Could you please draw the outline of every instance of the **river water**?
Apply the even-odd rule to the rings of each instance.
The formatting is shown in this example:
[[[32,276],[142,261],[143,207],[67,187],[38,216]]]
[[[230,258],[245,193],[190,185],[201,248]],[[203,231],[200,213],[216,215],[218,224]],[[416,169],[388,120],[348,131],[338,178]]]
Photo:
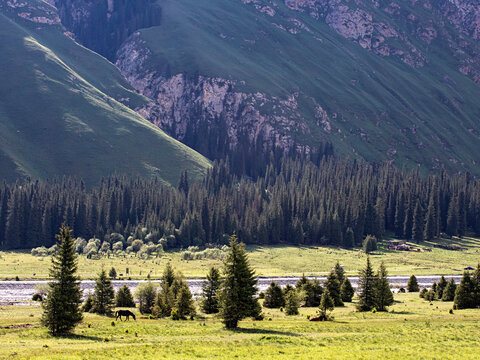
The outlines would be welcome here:
[[[29,304],[34,293],[36,292],[35,287],[47,283],[47,281],[0,281],[0,305]],[[269,285],[273,281],[283,286],[287,284],[294,285],[299,278],[297,277],[258,277],[258,286],[259,291],[264,291]],[[417,276],[417,278],[420,288],[429,287],[436,281],[440,279],[440,275],[431,275],[427,276]],[[390,276],[389,281],[392,288],[396,289],[402,287],[406,287],[409,276]],[[115,290],[126,284],[133,292],[138,285],[146,281],[124,280],[112,281]],[[201,291],[201,285],[205,279],[190,279],[186,281],[194,295],[199,295]],[[85,296],[89,291],[93,291],[96,282],[92,280],[81,281],[81,288]],[[444,276],[447,280],[454,278],[457,283],[461,280],[461,275]],[[357,288],[358,277],[349,277],[353,287]],[[316,278],[322,282],[326,279],[323,275]]]

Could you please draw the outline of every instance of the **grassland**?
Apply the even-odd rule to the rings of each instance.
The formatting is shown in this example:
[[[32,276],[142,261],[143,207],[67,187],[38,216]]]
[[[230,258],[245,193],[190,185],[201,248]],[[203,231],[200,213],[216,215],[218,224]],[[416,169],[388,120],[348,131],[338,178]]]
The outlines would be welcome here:
[[[344,266],[347,274],[356,275],[359,269],[364,267],[366,256],[360,249],[348,250],[331,247],[259,246],[246,246],[250,260],[258,275],[265,276],[283,276],[307,274],[311,275],[326,274],[338,260]],[[476,267],[480,260],[480,239],[465,237],[466,238],[448,241],[466,248],[466,250],[456,251],[441,249],[433,246],[438,243],[423,243],[420,247],[432,251],[413,252],[389,251],[384,244],[370,257],[375,267],[383,260],[391,275],[408,275],[412,274],[420,275],[461,274],[466,266]],[[84,255],[79,257],[79,273],[82,278],[94,278],[102,266],[108,269],[114,266],[119,274],[123,274],[123,278],[145,279],[148,274],[153,278],[159,278],[166,263],[170,261],[175,268],[181,271],[188,277],[204,277],[211,265],[221,265],[221,260],[182,260],[181,251],[167,252],[161,256],[145,260],[137,258],[132,255],[121,257],[104,257],[98,260],[87,259]],[[50,258],[35,257],[26,252],[0,252],[0,279],[12,279],[16,276],[23,280],[30,279],[44,279],[48,277],[48,269],[50,265]],[[126,268],[129,268],[129,275],[126,274]]]
[[[193,321],[175,322],[171,320],[151,320],[141,316],[136,322],[111,323],[113,319],[86,313],[83,323],[75,330],[75,335],[58,339],[51,337],[39,323],[41,311],[39,307],[5,307],[0,310],[0,358],[25,359],[178,359],[198,358],[292,359],[477,359],[480,351],[480,310],[462,310],[449,314],[452,303],[439,302],[429,303],[421,299],[415,294],[396,294],[396,302],[387,313],[357,313],[352,304],[333,310],[334,321],[323,323],[311,323],[306,320],[306,315],[313,315],[317,310],[313,308],[303,308],[299,316],[288,317],[278,310],[265,310],[266,317],[264,321],[243,320],[238,331],[226,331],[217,318],[200,316]]]

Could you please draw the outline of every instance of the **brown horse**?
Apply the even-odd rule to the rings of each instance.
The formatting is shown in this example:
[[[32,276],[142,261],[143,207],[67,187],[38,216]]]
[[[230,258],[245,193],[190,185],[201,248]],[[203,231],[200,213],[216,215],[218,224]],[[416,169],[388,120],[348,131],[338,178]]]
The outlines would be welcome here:
[[[128,310],[119,310],[115,312],[116,319],[116,321],[119,317],[121,322],[122,320],[122,316],[125,316],[128,321],[130,316],[133,317],[134,320],[136,320],[135,314]]]

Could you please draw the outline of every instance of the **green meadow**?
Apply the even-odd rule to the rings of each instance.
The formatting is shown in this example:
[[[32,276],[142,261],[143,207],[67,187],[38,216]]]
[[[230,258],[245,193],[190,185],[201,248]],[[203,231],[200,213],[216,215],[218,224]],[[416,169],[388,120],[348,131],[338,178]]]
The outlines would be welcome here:
[[[366,254],[359,249],[349,250],[332,247],[299,247],[282,245],[284,246],[246,246],[251,264],[259,276],[282,276],[327,274],[338,260],[343,265],[348,275],[355,275],[365,264]],[[466,237],[462,239],[453,239],[448,242],[466,248],[458,252],[434,247],[442,242],[425,242],[417,247],[423,251],[417,252],[393,251],[388,249],[386,241],[370,257],[375,268],[384,260],[390,275],[434,275],[461,274],[466,266],[476,267],[480,260],[480,239]],[[211,265],[221,266],[221,259],[183,260],[181,251],[171,251],[143,260],[132,255],[104,257],[96,260],[88,259],[84,256],[79,256],[79,274],[83,279],[95,278],[102,266],[109,270],[113,266],[122,278],[144,279],[150,274],[152,279],[160,278],[166,263],[170,262],[187,277],[204,277]],[[50,257],[35,257],[26,252],[0,252],[0,280],[12,279],[18,276],[20,280],[37,279],[47,279],[50,265]]]
[[[0,358],[5,359],[172,359],[202,358],[207,359],[243,358],[254,359],[442,359],[477,359],[480,351],[480,310],[456,310],[451,315],[452,302],[428,302],[418,297],[418,293],[395,295],[396,302],[386,313],[356,313],[353,303],[333,311],[334,321],[312,323],[305,318],[316,313],[316,308],[302,308],[300,315],[289,317],[279,310],[265,309],[265,321],[244,320],[240,324],[240,329],[233,331],[225,330],[220,320],[214,317],[199,315],[196,319],[187,321],[153,320],[139,316],[136,321],[116,322],[111,318],[87,314],[72,336],[54,339],[40,324],[41,308],[18,306],[3,307],[0,311]]]

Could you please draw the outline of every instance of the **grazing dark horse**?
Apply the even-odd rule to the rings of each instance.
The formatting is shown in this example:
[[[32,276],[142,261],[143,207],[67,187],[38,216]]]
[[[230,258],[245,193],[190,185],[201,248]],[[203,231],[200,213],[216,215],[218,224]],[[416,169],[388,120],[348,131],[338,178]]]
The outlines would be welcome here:
[[[130,316],[133,317],[134,320],[136,320],[135,314],[128,310],[119,310],[115,312],[116,319],[116,321],[119,317],[121,322],[122,320],[122,316],[125,316],[128,321]]]

